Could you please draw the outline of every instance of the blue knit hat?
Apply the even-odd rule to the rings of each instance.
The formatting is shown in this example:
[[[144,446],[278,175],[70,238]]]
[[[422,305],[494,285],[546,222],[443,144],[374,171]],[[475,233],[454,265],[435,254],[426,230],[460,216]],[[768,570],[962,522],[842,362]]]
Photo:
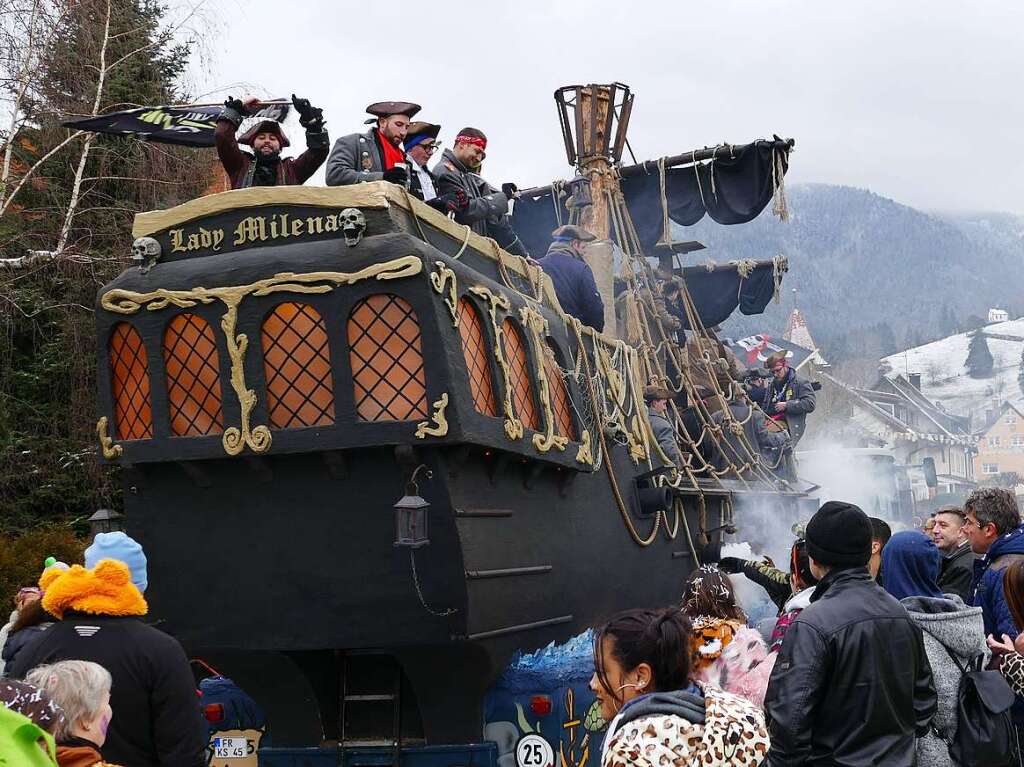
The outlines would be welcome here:
[[[85,567],[90,570],[102,559],[112,559],[124,563],[130,570],[132,583],[144,594],[148,585],[147,570],[147,559],[140,544],[123,532],[118,531],[107,533],[100,533],[96,535],[93,542],[84,552]]]

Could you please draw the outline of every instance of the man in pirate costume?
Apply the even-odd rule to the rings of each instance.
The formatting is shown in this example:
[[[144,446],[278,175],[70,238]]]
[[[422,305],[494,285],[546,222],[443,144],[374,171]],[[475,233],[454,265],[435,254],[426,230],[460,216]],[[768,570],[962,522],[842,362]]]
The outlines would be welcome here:
[[[401,145],[407,135],[411,119],[421,110],[420,105],[408,102],[388,101],[371,104],[366,109],[367,113],[375,117],[367,122],[375,124],[365,134],[356,133],[341,137],[335,143],[327,162],[326,180],[327,186],[337,186],[382,180],[404,186],[408,184],[409,175],[405,166],[407,161]]]
[[[289,146],[290,142],[277,121],[266,119],[258,122],[237,139],[235,134],[242,121],[259,107],[259,101],[253,97],[244,100],[228,99],[217,121],[215,132],[215,143],[218,155],[234,189],[258,186],[301,185],[322,165],[327,156],[329,140],[321,110],[312,106],[307,99],[300,99],[293,95],[292,100],[306,134],[307,150],[295,158],[280,158],[281,150]],[[253,154],[239,150],[239,143],[251,147]]]
[[[404,145],[409,168],[409,190],[411,194],[442,213],[457,213],[465,209],[470,201],[462,190],[458,189],[440,195],[437,190],[437,179],[427,168],[428,161],[441,144],[437,139],[441,126],[424,122],[411,122],[409,126]]]
[[[462,192],[468,199],[467,206],[455,213],[455,222],[470,226],[476,233],[494,239],[506,252],[526,257],[528,253],[511,226],[508,214],[509,203],[518,188],[512,183],[502,184],[502,191],[498,191],[471,169],[479,167],[486,154],[487,139],[483,132],[468,126],[460,131],[451,150],[444,150],[441,160],[435,165],[433,171],[437,180],[437,188],[440,195]]]
[[[798,377],[795,370],[789,367],[786,351],[779,351],[769,356],[766,362],[772,377],[767,393],[766,414],[774,420],[784,422],[788,427],[793,445],[797,443],[804,434],[806,423],[806,415],[814,411],[816,404],[816,398],[814,390],[810,383]]]

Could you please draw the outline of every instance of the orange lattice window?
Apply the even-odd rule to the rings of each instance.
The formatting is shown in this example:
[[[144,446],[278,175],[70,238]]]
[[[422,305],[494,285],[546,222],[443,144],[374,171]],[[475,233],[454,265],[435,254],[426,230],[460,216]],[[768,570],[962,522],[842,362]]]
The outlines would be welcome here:
[[[185,313],[173,317],[164,334],[163,349],[165,362],[171,434],[175,436],[200,436],[223,431],[221,403],[222,399],[218,353],[214,334],[209,324],[197,314]]]
[[[566,385],[558,361],[558,353],[549,340],[544,356],[544,364],[554,418],[554,427],[557,434],[576,441],[577,437],[572,412],[572,405]]]
[[[463,352],[475,409],[485,415],[498,416],[498,407],[493,387],[487,343],[482,322],[479,315],[469,299],[463,297],[458,303],[459,328]]]
[[[356,408],[359,419],[365,421],[400,421],[421,419],[427,417],[427,401],[420,329],[414,310],[406,301],[395,295],[377,294],[360,301],[352,310],[347,327]]]
[[[531,387],[531,378],[526,349],[526,344],[521,333],[511,320],[505,319],[503,324],[504,347],[509,367],[509,386],[511,391],[514,410],[516,415],[526,427],[536,430],[540,429],[538,410]]]
[[[267,392],[267,407],[271,426],[278,429],[310,427],[335,423],[334,396],[328,338],[323,319],[315,309],[305,304],[288,302],[278,305],[264,320],[261,334]]]
[[[153,435],[147,355],[142,339],[137,330],[128,323],[118,323],[112,332],[108,346],[114,409],[115,430],[118,440],[148,439]]]

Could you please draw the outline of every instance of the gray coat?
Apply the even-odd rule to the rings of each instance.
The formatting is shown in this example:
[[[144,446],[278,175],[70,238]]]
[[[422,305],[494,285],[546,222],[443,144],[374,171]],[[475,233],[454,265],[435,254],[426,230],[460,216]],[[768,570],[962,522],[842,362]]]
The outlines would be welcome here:
[[[676,437],[676,432],[671,423],[664,415],[649,407],[648,415],[654,437],[664,453],[676,466],[680,466],[682,460]]]
[[[944,598],[908,597],[901,600],[913,622],[921,628],[927,657],[931,667],[939,705],[932,726],[952,737],[957,725],[957,699],[961,673],[942,646],[949,648],[963,665],[980,654],[988,655],[981,607],[966,607],[958,596],[948,593]],[[918,763],[930,767],[954,766],[945,743],[932,732],[917,741]]]
[[[355,133],[337,139],[328,157],[326,169],[326,185],[331,186],[349,185],[369,181],[379,181],[383,179],[383,163],[380,150],[377,144],[375,136],[377,130],[375,126],[364,134]]]
[[[784,414],[794,446],[796,445],[804,434],[807,414],[813,412],[816,406],[816,395],[811,383],[799,377],[795,372],[780,393],[777,384],[773,381],[769,387],[769,414],[774,413],[774,403],[781,401],[786,402],[787,406]]]

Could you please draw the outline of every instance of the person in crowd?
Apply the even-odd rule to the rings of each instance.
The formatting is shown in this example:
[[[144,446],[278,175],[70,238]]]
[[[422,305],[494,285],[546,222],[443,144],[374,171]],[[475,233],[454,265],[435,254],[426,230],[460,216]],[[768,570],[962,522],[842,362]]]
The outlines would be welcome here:
[[[965,521],[962,528],[969,540],[973,553],[980,555],[975,564],[975,589],[971,604],[982,607],[985,633],[998,638],[1005,634],[1015,638],[1020,628],[1014,623],[1003,590],[1003,573],[1008,566],[1017,561],[1024,560],[1024,527],[1021,523],[1019,508],[1013,491],[1001,488],[986,487],[974,490],[966,499],[964,505]]]
[[[594,674],[590,683],[608,727],[601,756],[601,767],[662,767],[667,764],[679,767],[718,767],[761,764],[768,746],[763,713],[751,703],[711,685],[700,686],[691,681],[688,647],[691,630],[687,617],[672,608],[659,610],[632,610],[618,614],[594,632]]]
[[[654,437],[665,456],[676,466],[681,466],[682,459],[677,440],[675,430],[670,419],[668,403],[671,398],[671,392],[663,387],[650,386],[645,389],[644,398],[648,408],[648,416]]]
[[[12,675],[21,679],[34,667],[63,660],[83,660],[101,664],[112,676],[111,705],[114,715],[103,750],[106,759],[134,767],[202,767],[205,763],[205,723],[201,716],[193,678],[186,655],[177,640],[140,620],[149,610],[142,591],[148,586],[145,555],[138,543],[122,532],[99,534],[85,553],[86,567],[74,566],[67,571],[45,570],[40,585],[44,589],[43,606],[60,620],[37,641],[27,647],[10,670]]]
[[[913,621],[923,632],[924,647],[932,673],[938,701],[938,706],[931,730],[917,741],[918,764],[945,767],[954,765],[945,742],[953,739],[957,729],[958,690],[963,668],[967,667],[980,656],[988,656],[981,607],[969,607],[955,594],[944,595],[937,581],[940,570],[941,554],[934,542],[922,532],[911,530],[895,533],[883,550],[883,571],[886,575],[884,588],[902,604]]]
[[[281,158],[281,151],[291,145],[279,122],[267,119],[259,121],[236,139],[236,132],[242,121],[260,108],[260,102],[254,96],[243,100],[231,98],[225,102],[225,108],[218,117],[215,130],[215,144],[219,158],[230,180],[232,189],[266,186],[301,185],[313,175],[326,159],[329,143],[321,110],[312,106],[309,101],[292,95],[292,100],[306,134],[306,150],[296,158]],[[239,150],[239,144],[251,147],[252,154]]]
[[[468,203],[454,214],[456,223],[470,226],[477,234],[494,239],[500,247],[511,254],[526,257],[528,253],[512,227],[508,214],[510,201],[518,190],[515,184],[505,183],[500,191],[496,190],[473,169],[479,166],[485,155],[487,140],[483,132],[475,128],[465,127],[457,134],[453,148],[444,150],[441,158],[433,169],[437,182],[438,194],[442,196],[463,194]]]
[[[27,603],[20,611],[17,619],[11,629],[6,643],[3,648],[2,659],[6,666],[14,664],[19,654],[26,647],[36,640],[49,628],[53,625],[54,619],[44,608],[40,599],[36,599]]]
[[[42,593],[38,587],[34,586],[28,586],[20,588],[14,598],[14,609],[11,613],[7,622],[0,629],[0,676],[4,675],[5,663],[2,657],[10,632],[17,620],[20,611],[29,603],[41,599]]]
[[[932,517],[934,523],[930,535],[942,556],[938,585],[944,594],[956,594],[967,603],[971,600],[974,575],[974,563],[976,558],[963,527],[965,520],[962,509],[955,506],[940,508]]]
[[[62,710],[45,691],[28,682],[5,679],[0,681],[0,764],[20,767],[53,766],[57,764],[54,746],[54,737],[66,720]]]
[[[882,575],[882,553],[892,534],[891,528],[887,522],[877,517],[869,517],[872,529],[871,555],[868,564],[868,569],[871,575],[879,584],[884,586]]]
[[[338,186],[382,180],[405,187],[409,182],[409,174],[406,167],[406,158],[401,146],[407,135],[410,121],[421,109],[420,105],[409,102],[389,101],[370,104],[365,111],[375,118],[368,121],[375,124],[365,133],[350,134],[337,139],[327,160],[326,181],[327,186]]]
[[[100,750],[104,745],[113,716],[110,703],[112,679],[111,674],[101,665],[89,661],[68,660],[38,667],[28,674],[26,681],[47,693],[60,708],[64,715],[54,732],[57,748],[57,759],[59,767],[103,767],[109,764],[101,757]]]
[[[988,646],[998,658],[1000,671],[1010,685],[1018,699],[1024,699],[1024,630],[1014,634],[1004,634],[1000,637],[989,636],[987,640]],[[1019,627],[1024,626],[1024,560],[1017,560],[1005,568],[1003,575],[1003,586],[1006,602],[1015,626]]]
[[[794,446],[799,442],[806,429],[806,415],[814,411],[816,404],[816,396],[811,384],[798,376],[788,363],[787,352],[779,351],[769,356],[766,362],[773,379],[768,388],[766,402],[768,415],[774,419],[784,421],[788,428]]]
[[[799,538],[791,547],[790,564],[790,596],[783,605],[779,616],[772,631],[769,642],[769,651],[775,653],[780,650],[786,633],[789,627],[809,604],[819,580],[811,570],[806,541]]]
[[[921,527],[922,532],[931,537],[935,525],[936,519],[936,513],[932,513],[923,523]]]
[[[920,631],[901,604],[874,582],[866,568],[871,554],[872,526],[866,514],[855,505],[833,500],[822,506],[807,524],[805,534],[810,570],[819,581],[807,607],[791,623],[782,642],[768,686],[764,705],[772,743],[766,763],[775,767],[797,767],[810,764],[914,765],[915,761],[915,738],[926,734],[937,707],[937,698]]]
[[[586,243],[594,241],[595,236],[583,228],[573,225],[564,225],[552,231],[552,242],[546,254],[537,261],[545,273],[550,277],[560,304],[565,313],[600,332],[604,329],[604,305],[591,268],[584,259],[583,251]]]

